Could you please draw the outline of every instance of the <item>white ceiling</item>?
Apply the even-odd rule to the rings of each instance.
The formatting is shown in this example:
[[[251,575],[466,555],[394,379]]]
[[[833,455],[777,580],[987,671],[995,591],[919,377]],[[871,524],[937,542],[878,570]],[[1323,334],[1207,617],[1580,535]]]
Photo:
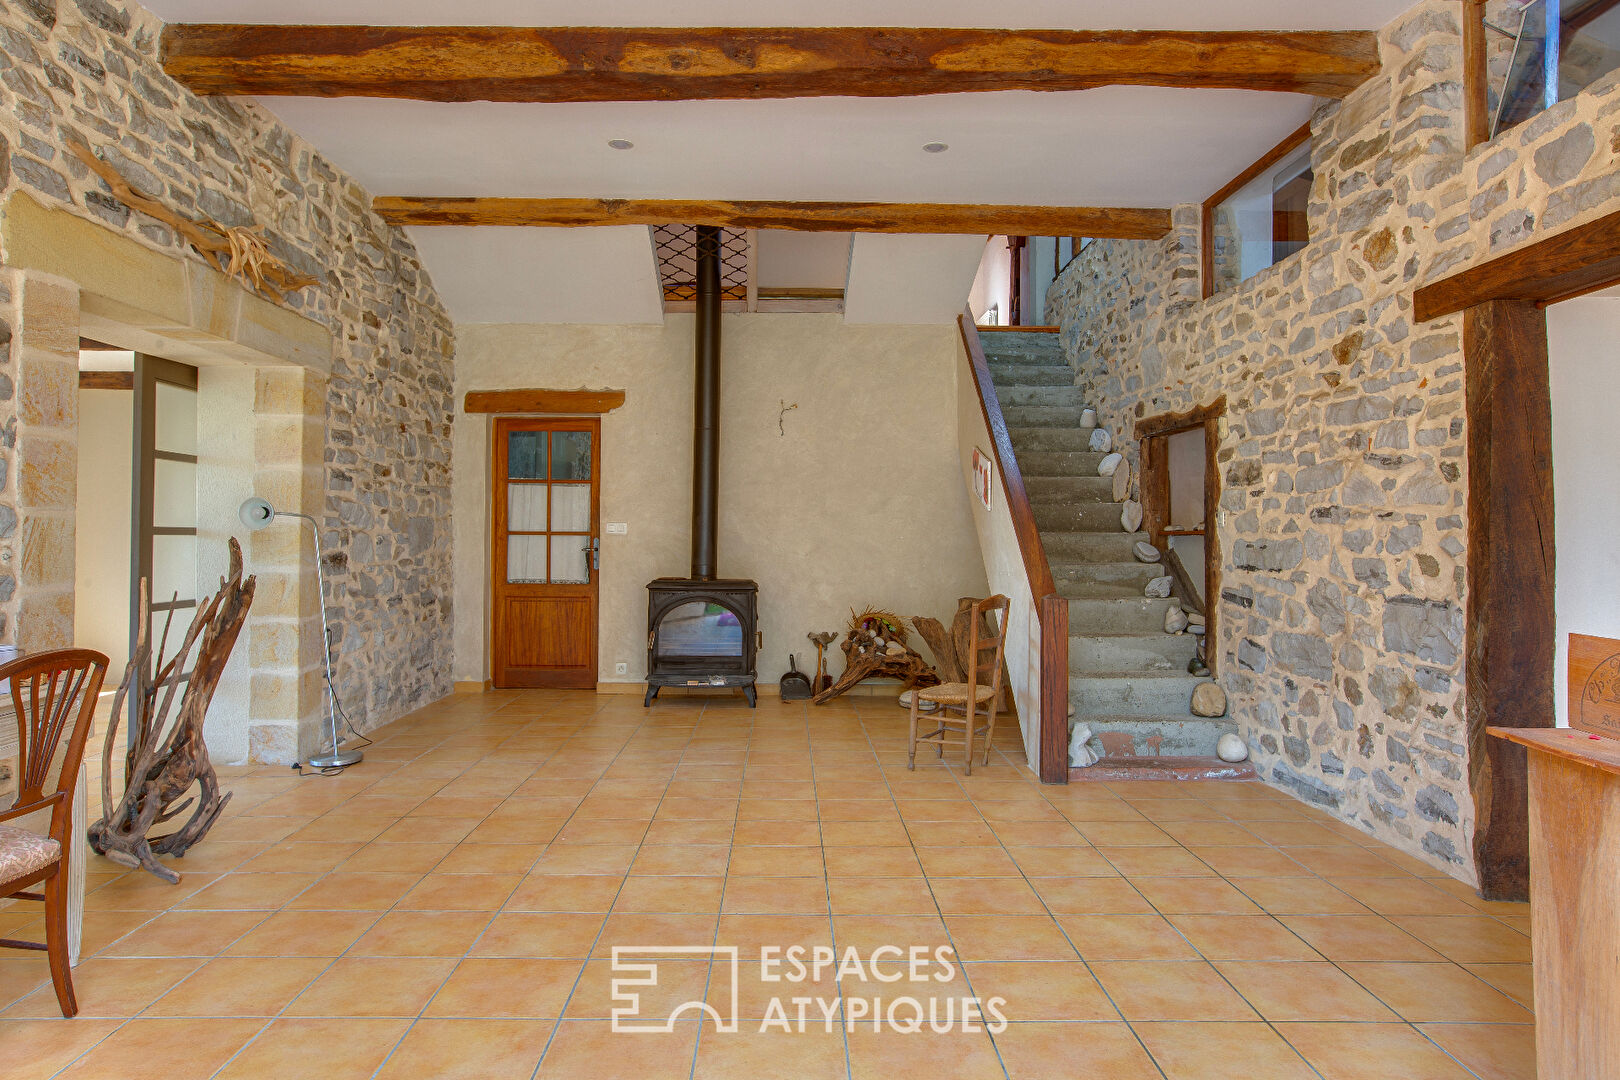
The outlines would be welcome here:
[[[260,101],[375,194],[941,202],[1165,207],[1206,198],[1308,117],[1314,100],[1303,95],[1142,87],[1107,87],[1083,92],[1011,92],[888,99],[852,98],[563,104],[439,103],[374,99],[265,98]],[[977,0],[704,0],[673,6],[662,0],[466,0],[454,6],[431,0],[146,0],[155,13],[171,21],[425,25],[883,25],[1207,29],[1326,29],[1379,27],[1411,0],[1015,0],[992,6]],[[609,237],[609,230],[460,231],[412,229],[435,283],[458,321],[548,321],[584,310],[607,314],[599,302],[560,305],[547,297],[598,295],[603,284],[652,280],[647,246]],[[535,271],[556,288],[522,288],[515,275]],[[852,310],[870,310],[850,280]],[[924,154],[922,144],[949,143],[946,154]],[[609,138],[634,142],[629,152],[607,148]],[[896,294],[893,310],[917,308]],[[639,296],[622,306],[641,311]]]
[[[985,249],[985,236],[855,234],[851,248],[849,279],[846,287],[845,318],[848,323],[924,324],[949,322],[963,311]]]

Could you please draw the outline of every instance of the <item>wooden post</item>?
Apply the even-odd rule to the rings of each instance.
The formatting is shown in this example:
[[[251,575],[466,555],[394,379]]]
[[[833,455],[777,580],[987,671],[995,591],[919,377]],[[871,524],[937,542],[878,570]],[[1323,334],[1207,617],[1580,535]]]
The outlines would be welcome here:
[[[1465,118],[1465,149],[1470,149],[1490,138],[1490,119],[1488,105],[1488,72],[1483,0],[1461,0],[1463,81]]]
[[[1477,806],[1473,848],[1482,896],[1496,901],[1529,899],[1527,768],[1524,747],[1485,736],[1487,726],[1514,728],[1554,726],[1554,515],[1551,446],[1551,410],[1545,314],[1534,302],[1496,299],[1464,312],[1464,339],[1468,461],[1467,734],[1470,786]]]
[[[1066,783],[1068,779],[1069,707],[1069,600],[1056,594],[1038,597],[1041,659],[1040,714],[1040,760],[1038,770],[1042,783]]]

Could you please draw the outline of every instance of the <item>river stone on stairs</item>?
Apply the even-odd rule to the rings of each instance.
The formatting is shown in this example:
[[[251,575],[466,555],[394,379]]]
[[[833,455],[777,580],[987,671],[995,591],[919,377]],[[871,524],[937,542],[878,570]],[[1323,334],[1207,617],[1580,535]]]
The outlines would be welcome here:
[[[1207,680],[1186,674],[1197,643],[1193,634],[1166,634],[1167,613],[1179,600],[1143,597],[1146,585],[1166,572],[1162,564],[1139,562],[1132,548],[1148,534],[1124,531],[1112,478],[1097,475],[1105,454],[1093,448],[1094,415],[1083,400],[1054,333],[993,332],[981,335],[986,358],[1059,594],[1070,601],[1070,701],[1073,718],[1088,725],[1096,737],[1090,745],[1105,754],[1100,765],[1128,763],[1147,758],[1206,759],[1219,767],[1215,747],[1220,735],[1237,730],[1228,719],[1195,717],[1189,706],[1194,688]]]

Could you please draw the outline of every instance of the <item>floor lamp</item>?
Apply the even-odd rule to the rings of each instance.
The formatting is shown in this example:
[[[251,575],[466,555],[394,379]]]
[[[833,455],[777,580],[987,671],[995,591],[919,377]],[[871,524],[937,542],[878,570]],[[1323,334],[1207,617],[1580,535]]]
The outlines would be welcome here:
[[[321,568],[323,559],[319,534],[319,525],[313,517],[306,514],[276,510],[268,500],[255,496],[244,500],[239,509],[239,518],[250,531],[258,532],[268,526],[278,517],[299,518],[312,524],[314,537],[318,590],[323,636],[323,649],[327,695],[327,708],[332,740],[331,753],[312,756],[307,763],[312,768],[341,768],[356,764],[363,759],[363,754],[359,749],[341,750],[339,746],[338,716],[341,710],[337,702],[330,649],[330,638],[324,596],[324,579]]]

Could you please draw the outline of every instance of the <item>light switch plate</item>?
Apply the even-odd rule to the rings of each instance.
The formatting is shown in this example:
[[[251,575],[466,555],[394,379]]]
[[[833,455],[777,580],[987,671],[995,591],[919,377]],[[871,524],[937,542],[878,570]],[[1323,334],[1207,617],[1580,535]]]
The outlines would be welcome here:
[[[626,535],[628,531],[627,523],[623,522],[608,522],[604,524],[606,534]]]

